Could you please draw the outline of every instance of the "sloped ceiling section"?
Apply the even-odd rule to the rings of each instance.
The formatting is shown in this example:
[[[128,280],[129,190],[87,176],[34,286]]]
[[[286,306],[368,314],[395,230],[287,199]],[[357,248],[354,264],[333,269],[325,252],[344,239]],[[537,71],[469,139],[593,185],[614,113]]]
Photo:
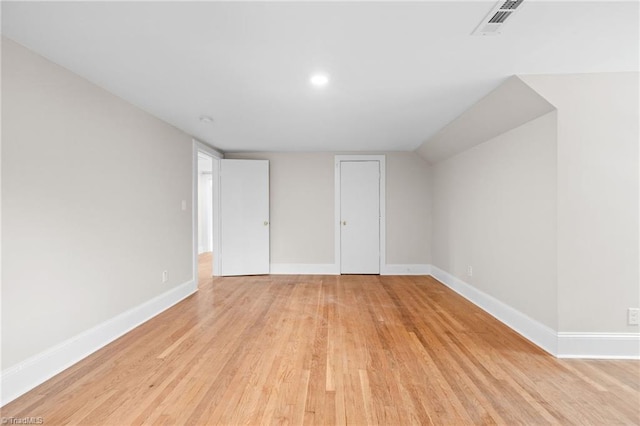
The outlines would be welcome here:
[[[416,151],[423,159],[433,164],[451,157],[521,125],[554,110],[554,106],[547,101],[517,76],[512,76],[446,126],[433,137],[422,144]]]

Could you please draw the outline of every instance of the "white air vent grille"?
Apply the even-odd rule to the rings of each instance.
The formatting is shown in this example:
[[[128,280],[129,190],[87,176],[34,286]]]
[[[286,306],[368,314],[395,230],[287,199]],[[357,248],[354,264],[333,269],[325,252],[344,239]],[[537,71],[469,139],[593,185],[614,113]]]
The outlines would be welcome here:
[[[500,34],[505,23],[505,21],[513,15],[524,0],[510,0],[508,1],[501,1],[496,4],[473,32],[472,35],[493,35]]]
[[[489,20],[489,23],[503,23],[509,16],[512,12],[500,11],[495,13],[493,17]]]
[[[525,0],[515,0],[511,1],[505,1],[500,8],[502,10],[514,10]]]

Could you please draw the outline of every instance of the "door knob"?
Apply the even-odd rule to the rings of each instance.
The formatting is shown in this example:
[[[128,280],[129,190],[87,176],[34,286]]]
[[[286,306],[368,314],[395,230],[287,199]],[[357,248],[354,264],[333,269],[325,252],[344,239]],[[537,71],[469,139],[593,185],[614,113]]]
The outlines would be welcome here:
[[[269,225],[269,221],[264,221],[263,225],[264,223],[264,226],[268,226]]]
[[[347,224],[346,220],[345,222],[344,220],[342,223],[343,226],[346,226]]]

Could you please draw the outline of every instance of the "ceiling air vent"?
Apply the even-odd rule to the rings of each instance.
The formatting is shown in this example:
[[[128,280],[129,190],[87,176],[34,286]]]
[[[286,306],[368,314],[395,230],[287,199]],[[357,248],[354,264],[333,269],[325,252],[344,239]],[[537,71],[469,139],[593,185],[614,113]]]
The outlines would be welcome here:
[[[508,1],[501,1],[496,4],[472,33],[474,35],[495,35],[500,34],[504,25],[506,20],[512,16],[517,10],[524,0],[512,0]]]
[[[511,1],[505,1],[500,7],[501,10],[514,10],[525,0],[515,0]]]

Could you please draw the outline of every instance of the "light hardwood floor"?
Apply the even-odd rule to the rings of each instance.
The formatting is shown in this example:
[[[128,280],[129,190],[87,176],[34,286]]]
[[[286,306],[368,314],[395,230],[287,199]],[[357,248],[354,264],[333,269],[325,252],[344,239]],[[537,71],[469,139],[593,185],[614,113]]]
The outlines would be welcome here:
[[[556,360],[430,277],[366,276],[268,276],[206,279],[209,257],[202,256],[199,292],[3,408],[2,417],[43,416],[45,424],[230,424],[352,424],[356,425],[461,424],[640,424],[640,362],[629,361]]]

